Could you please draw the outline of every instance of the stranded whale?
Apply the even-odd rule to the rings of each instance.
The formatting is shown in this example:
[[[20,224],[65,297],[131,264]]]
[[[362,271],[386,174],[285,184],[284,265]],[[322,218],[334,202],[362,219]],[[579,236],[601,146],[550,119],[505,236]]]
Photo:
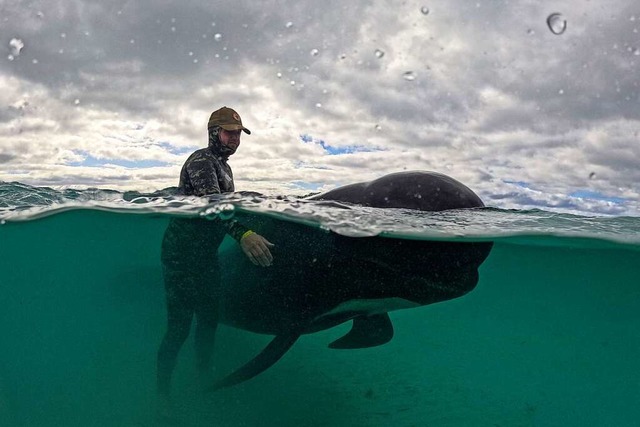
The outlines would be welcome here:
[[[219,253],[221,264],[231,265],[222,272],[221,322],[230,326],[275,337],[260,354],[234,372],[213,384],[209,389],[213,390],[234,385],[258,375],[279,360],[301,335],[323,330],[353,320],[352,328],[346,335],[330,344],[331,348],[346,349],[372,347],[388,342],[393,337],[393,327],[387,313],[392,310],[422,306],[462,296],[472,290],[478,282],[478,268],[488,255],[492,245],[488,242],[459,242],[414,240],[379,237],[347,237],[317,228],[267,217],[238,213],[239,220],[275,244],[273,265],[268,268],[255,267],[236,245],[226,245]],[[425,211],[476,208],[484,206],[479,197],[460,182],[441,174],[430,172],[402,172],[388,175],[373,181],[344,186],[309,198],[310,200],[343,202],[378,208],[404,208]]]

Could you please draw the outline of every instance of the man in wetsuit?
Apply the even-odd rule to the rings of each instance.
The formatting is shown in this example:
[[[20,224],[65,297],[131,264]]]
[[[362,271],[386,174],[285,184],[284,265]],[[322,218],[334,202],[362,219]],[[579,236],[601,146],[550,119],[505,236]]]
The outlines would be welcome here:
[[[238,241],[244,252],[254,264],[265,267],[270,265],[273,259],[269,247],[274,246],[261,236],[234,220],[190,218],[172,218],[163,238],[162,249],[162,261],[166,294],[168,326],[158,352],[157,369],[157,384],[160,403],[160,416],[170,416],[170,394],[172,373],[176,365],[179,351],[189,334],[192,318],[196,316],[195,344],[197,370],[201,377],[208,378],[218,319],[218,310],[220,286],[220,266],[216,252],[226,233]],[[251,133],[242,123],[240,116],[231,108],[224,107],[212,112],[208,124],[208,147],[195,151],[186,161],[181,171],[178,194],[196,196],[203,196],[233,192],[234,186],[232,171],[227,161],[239,146],[241,133]]]

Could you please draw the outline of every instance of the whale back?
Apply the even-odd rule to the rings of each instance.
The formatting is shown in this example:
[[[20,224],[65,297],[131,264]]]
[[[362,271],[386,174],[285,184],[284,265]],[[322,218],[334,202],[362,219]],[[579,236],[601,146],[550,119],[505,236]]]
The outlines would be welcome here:
[[[308,200],[330,200],[380,208],[403,208],[424,211],[438,211],[467,208],[484,207],[483,202],[473,191],[459,181],[445,175],[434,172],[422,171],[409,171],[390,174],[369,182],[352,184],[309,197]]]

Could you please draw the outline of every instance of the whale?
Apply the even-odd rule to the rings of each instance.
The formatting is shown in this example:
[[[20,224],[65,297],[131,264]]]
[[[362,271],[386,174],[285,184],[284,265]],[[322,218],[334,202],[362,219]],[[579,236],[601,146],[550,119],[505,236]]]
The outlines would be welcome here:
[[[236,385],[257,376],[273,365],[293,346],[300,336],[331,328],[346,322],[352,322],[351,329],[342,337],[330,343],[329,348],[343,350],[374,347],[388,343],[393,338],[394,330],[388,312],[419,307],[460,297],[474,289],[479,279],[478,269],[488,256],[492,246],[491,242],[461,242],[438,240],[420,240],[379,236],[363,237],[348,237],[322,228],[248,212],[238,212],[235,218],[276,245],[272,248],[273,264],[267,268],[254,266],[237,245],[223,245],[219,251],[220,264],[226,266],[221,273],[220,322],[229,326],[256,333],[275,336],[268,345],[251,360],[206,388],[211,391]],[[430,212],[459,209],[475,209],[484,207],[482,200],[470,189],[455,179],[439,173],[426,171],[409,171],[390,174],[371,181],[351,184],[305,198],[312,203],[333,203],[346,209],[352,205],[387,209],[396,208]]]

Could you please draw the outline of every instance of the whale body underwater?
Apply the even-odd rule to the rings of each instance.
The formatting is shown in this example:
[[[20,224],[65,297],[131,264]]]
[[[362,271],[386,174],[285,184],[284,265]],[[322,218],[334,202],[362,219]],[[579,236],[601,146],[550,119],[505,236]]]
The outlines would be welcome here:
[[[271,249],[274,259],[272,266],[265,268],[253,265],[237,245],[227,245],[219,252],[220,264],[231,266],[222,270],[221,323],[256,333],[274,335],[274,339],[252,360],[210,386],[209,391],[239,384],[261,373],[279,360],[302,334],[307,334],[330,328],[348,321],[353,321],[351,331],[328,346],[335,349],[351,349],[372,347],[387,343],[393,336],[393,328],[388,311],[422,306],[459,297],[471,291],[479,281],[478,268],[488,256],[492,246],[492,242],[458,242],[413,240],[382,237],[348,237],[314,227],[240,212],[235,218],[276,245]],[[424,211],[436,211],[484,207],[483,202],[474,192],[460,182],[439,173],[419,171],[394,173],[369,182],[352,184],[313,196],[307,200],[339,202],[378,208],[400,208]]]

